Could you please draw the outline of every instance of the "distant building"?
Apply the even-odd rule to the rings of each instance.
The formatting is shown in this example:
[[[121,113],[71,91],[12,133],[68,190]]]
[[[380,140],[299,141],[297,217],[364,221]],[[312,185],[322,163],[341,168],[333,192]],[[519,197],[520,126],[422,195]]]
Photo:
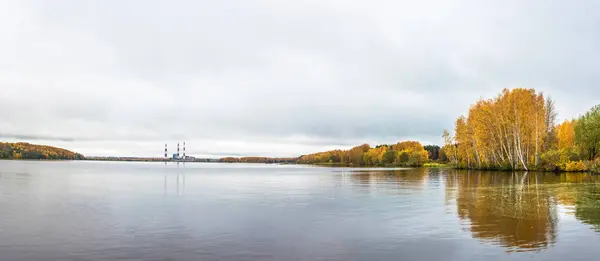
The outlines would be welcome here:
[[[173,153],[172,158],[173,159],[178,159],[177,153]]]

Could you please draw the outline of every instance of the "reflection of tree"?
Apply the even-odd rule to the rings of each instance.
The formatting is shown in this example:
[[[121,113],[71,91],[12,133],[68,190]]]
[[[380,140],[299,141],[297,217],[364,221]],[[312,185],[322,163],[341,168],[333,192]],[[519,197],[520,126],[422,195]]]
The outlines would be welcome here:
[[[428,178],[428,173],[427,169],[421,168],[414,168],[416,169],[400,170],[365,170],[353,171],[351,177],[353,181],[360,184],[383,183],[392,183],[397,184],[401,186],[406,186],[411,187],[415,186],[422,187],[426,182]]]
[[[347,177],[354,187],[362,192],[371,193],[401,194],[415,196],[418,191],[426,191],[438,186],[441,178],[444,182],[446,202],[449,206],[456,204],[459,218],[469,224],[469,230],[473,237],[482,240],[489,241],[514,251],[533,251],[545,248],[555,242],[558,210],[556,204],[574,206],[576,218],[584,223],[592,225],[600,233],[600,176],[581,173],[554,174],[550,173],[520,173],[461,171],[446,169],[442,170],[424,169],[398,170],[365,170],[352,170]]]
[[[597,232],[600,232],[600,188],[595,184],[592,185],[584,186],[583,185],[577,194],[576,209],[575,214],[576,218],[584,223],[592,225]]]
[[[353,170],[350,174],[350,181],[355,184],[353,187],[361,191],[371,193],[376,191],[394,194],[403,193],[399,188],[410,189],[424,189],[430,174],[427,169],[421,168],[414,168],[416,169],[394,170],[379,169]],[[439,179],[434,182],[439,182]]]
[[[541,185],[542,180],[547,178],[544,174],[475,172],[453,172],[449,174],[448,179],[458,183],[457,202],[458,215],[461,219],[470,221],[470,230],[475,238],[492,241],[506,247],[520,251],[536,250],[554,242],[556,230],[557,214],[554,200]]]
[[[558,175],[559,183],[561,184],[554,189],[554,193],[558,203],[565,206],[576,206],[578,199],[581,195],[581,190],[587,186],[586,183],[598,182],[597,176],[584,173],[566,173]]]
[[[557,175],[558,179],[561,184],[554,189],[553,193],[560,204],[567,206],[575,206],[575,217],[582,222],[588,224],[593,225],[596,231],[600,232],[600,188],[598,184],[600,181],[600,176],[584,173],[564,173],[566,174]]]
[[[441,169],[435,168],[434,168],[427,169],[428,178],[427,176],[428,182],[429,185],[433,185],[433,187],[438,187],[441,185],[442,181],[442,173]]]
[[[420,168],[415,169],[407,170],[398,170],[394,171],[393,175],[396,180],[401,187],[410,188],[419,188],[419,189],[423,188],[427,182],[429,177],[428,174],[429,174],[428,169]]]

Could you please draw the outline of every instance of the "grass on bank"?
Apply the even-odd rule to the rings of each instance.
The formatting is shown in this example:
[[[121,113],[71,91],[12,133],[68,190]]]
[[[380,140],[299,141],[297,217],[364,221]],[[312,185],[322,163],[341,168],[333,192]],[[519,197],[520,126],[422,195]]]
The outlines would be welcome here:
[[[430,168],[445,168],[449,166],[446,164],[444,164],[436,162],[428,162],[423,165],[423,167]]]
[[[417,165],[397,164],[387,164],[367,165],[363,165],[347,164],[328,162],[324,162],[326,163],[316,163],[311,165],[313,165],[333,167],[376,167],[374,168],[380,167],[385,168],[394,167],[417,168],[421,167],[430,168],[444,168],[451,167],[447,164],[436,162],[428,162],[421,165]]]

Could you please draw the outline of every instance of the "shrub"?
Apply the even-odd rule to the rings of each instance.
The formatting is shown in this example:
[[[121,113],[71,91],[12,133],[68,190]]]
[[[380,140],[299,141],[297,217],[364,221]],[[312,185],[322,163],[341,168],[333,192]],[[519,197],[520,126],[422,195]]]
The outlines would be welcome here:
[[[560,163],[561,161],[561,152],[557,150],[550,150],[548,151],[543,153],[540,157],[540,164],[539,168],[542,170],[551,171],[557,171],[561,169]]]
[[[398,153],[397,158],[398,156],[398,162],[401,163],[407,163],[409,160],[409,153],[406,151],[400,151],[402,152]]]
[[[447,164],[443,164],[438,162],[429,162],[424,164],[423,163],[423,167],[434,168],[444,168],[448,166]]]
[[[597,158],[593,161],[586,161],[586,166],[589,171],[593,173],[600,173],[600,158]]]
[[[427,159],[428,155],[427,151],[423,151],[425,150],[421,151],[414,151],[409,154],[409,159],[407,163],[407,165],[412,166],[422,166],[423,164]]]
[[[574,172],[579,172],[586,171],[589,169],[583,161],[571,161],[566,164],[565,171]]]
[[[394,162],[397,157],[398,153],[397,151],[393,150],[387,150],[382,156],[382,163],[386,164],[390,164]]]
[[[579,161],[582,159],[580,153],[578,149],[574,147],[570,147],[568,148],[564,148],[560,150],[560,162],[564,162],[562,163],[573,161]]]

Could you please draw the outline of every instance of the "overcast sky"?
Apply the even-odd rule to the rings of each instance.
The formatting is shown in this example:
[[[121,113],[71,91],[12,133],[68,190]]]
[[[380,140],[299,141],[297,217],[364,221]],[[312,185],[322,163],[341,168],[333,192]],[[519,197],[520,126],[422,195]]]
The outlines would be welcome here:
[[[188,142],[188,154],[200,156],[244,155],[289,156],[365,143],[392,143],[408,139],[439,145],[443,129],[452,129],[454,120],[479,98],[492,98],[504,88],[529,87],[550,94],[556,101],[560,119],[575,117],[600,101],[600,2],[552,0],[454,1],[305,0],[299,1],[269,0],[211,1],[104,0],[92,1],[0,0],[0,141],[24,141],[61,146],[87,155],[162,156],[165,142],[173,152],[177,140]]]

